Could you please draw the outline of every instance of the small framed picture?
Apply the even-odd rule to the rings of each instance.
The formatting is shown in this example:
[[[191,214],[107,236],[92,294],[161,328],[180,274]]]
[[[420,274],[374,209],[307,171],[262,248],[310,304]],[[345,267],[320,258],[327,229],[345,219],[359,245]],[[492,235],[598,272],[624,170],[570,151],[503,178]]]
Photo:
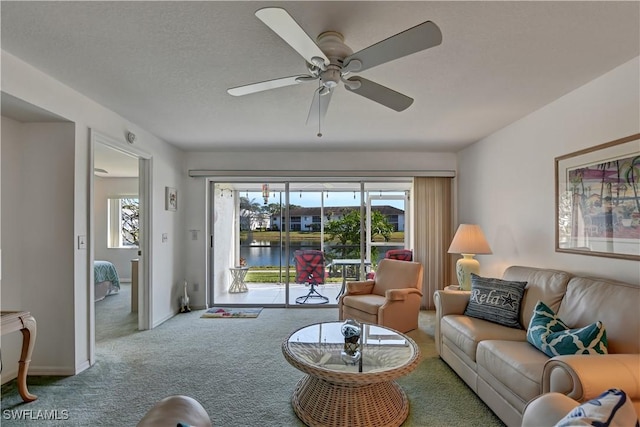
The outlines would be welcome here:
[[[177,189],[169,187],[165,187],[165,210],[172,211],[177,211],[178,205],[178,200]]]

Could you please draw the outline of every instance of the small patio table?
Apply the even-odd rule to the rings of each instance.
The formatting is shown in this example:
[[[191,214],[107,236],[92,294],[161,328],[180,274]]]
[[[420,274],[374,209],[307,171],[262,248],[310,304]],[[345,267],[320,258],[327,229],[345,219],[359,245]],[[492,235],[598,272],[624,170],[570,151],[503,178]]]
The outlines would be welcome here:
[[[345,292],[346,282],[346,267],[354,265],[361,266],[361,259],[334,259],[330,265],[333,266],[342,266],[341,272],[342,274],[342,285],[340,290],[336,298],[336,300]],[[364,260],[364,266],[370,266],[371,262],[368,260]]]
[[[229,269],[231,273],[232,279],[232,283],[229,288],[228,293],[241,293],[248,292],[248,287],[246,286],[245,279],[247,273],[250,267],[230,267]]]

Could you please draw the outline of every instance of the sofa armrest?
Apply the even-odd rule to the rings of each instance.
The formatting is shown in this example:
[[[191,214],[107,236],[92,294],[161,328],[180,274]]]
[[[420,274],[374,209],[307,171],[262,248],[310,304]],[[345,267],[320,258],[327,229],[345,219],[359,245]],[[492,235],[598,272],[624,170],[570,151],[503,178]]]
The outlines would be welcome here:
[[[522,427],[529,427],[552,426],[566,416],[572,410],[581,404],[577,401],[561,393],[548,393],[539,396],[531,400],[526,406],[523,413]]]
[[[558,392],[566,395],[580,402],[586,401],[597,397],[605,390],[612,388],[622,389],[632,401],[640,398],[640,354],[608,354],[606,355],[575,355],[557,356],[548,360],[545,364],[542,379],[543,393]]]
[[[467,305],[470,297],[470,291],[451,291],[437,290],[434,294],[434,299],[436,312],[438,319],[450,314],[464,314]]]
[[[402,288],[398,289],[390,289],[385,292],[385,298],[390,301],[402,301],[406,299],[407,295],[414,294],[418,294],[421,298],[422,293],[419,289],[415,288]]]
[[[470,297],[470,291],[451,291],[437,290],[434,294],[434,302],[436,311],[435,328],[435,341],[437,353],[441,355],[442,341],[442,337],[440,331],[440,325],[442,317],[452,314],[464,314],[467,305]]]
[[[346,291],[345,295],[358,295],[371,294],[372,291],[375,284],[374,280],[368,280],[364,281],[355,281],[346,283]]]

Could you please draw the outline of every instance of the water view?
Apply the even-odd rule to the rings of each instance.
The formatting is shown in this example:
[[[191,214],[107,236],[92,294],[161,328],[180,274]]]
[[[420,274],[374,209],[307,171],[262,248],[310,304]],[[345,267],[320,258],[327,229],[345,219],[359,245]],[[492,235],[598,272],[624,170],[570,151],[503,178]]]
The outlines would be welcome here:
[[[254,240],[250,242],[242,242],[240,248],[240,256],[245,259],[248,267],[281,266],[286,266],[284,242],[281,246],[280,241],[262,241]],[[290,263],[293,264],[293,254],[296,250],[303,249],[320,249],[320,240],[310,241],[291,242],[290,247]],[[405,246],[401,242],[396,246],[385,246],[383,250],[377,249],[376,262],[383,258],[386,251],[392,249],[401,249]],[[333,259],[332,255],[339,251],[334,246],[325,244],[325,250],[328,260]]]

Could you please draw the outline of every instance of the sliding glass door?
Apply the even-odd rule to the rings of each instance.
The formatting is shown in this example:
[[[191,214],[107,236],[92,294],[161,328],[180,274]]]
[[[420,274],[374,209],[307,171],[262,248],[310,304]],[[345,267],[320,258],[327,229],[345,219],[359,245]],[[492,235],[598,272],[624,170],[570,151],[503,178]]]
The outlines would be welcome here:
[[[209,305],[278,306],[310,307],[319,305],[330,306],[335,305],[348,280],[362,279],[377,263],[387,249],[407,246],[406,196],[410,188],[410,181],[392,182],[309,182],[305,181],[275,182],[266,180],[261,182],[224,182],[212,183],[211,196],[211,228]]]

